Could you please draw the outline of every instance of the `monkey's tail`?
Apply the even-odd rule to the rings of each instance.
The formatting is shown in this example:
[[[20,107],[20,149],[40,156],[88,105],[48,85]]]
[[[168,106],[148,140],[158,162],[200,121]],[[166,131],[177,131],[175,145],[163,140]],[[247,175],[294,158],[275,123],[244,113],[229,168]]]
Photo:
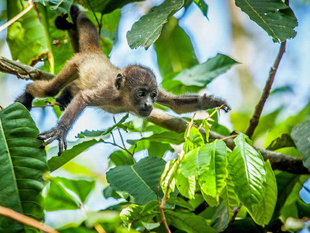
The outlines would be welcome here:
[[[79,13],[79,9],[76,5],[72,5],[70,11],[71,16],[73,21],[73,23],[68,22],[67,20],[68,14],[65,14],[61,16],[58,16],[55,21],[55,25],[58,29],[63,30],[67,30],[69,35],[72,47],[75,53],[77,53],[80,51],[79,46],[79,37],[77,29],[76,24],[77,17]]]

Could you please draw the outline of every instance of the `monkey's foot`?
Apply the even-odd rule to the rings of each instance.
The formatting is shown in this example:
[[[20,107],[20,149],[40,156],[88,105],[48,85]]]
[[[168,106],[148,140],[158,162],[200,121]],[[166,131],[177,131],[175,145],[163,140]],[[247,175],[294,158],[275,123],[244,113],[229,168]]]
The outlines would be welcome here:
[[[205,94],[199,98],[201,99],[199,100],[201,109],[203,110],[222,106],[221,110],[222,109],[226,112],[230,111],[231,109],[231,108],[226,102],[226,101],[219,98],[217,98],[211,95],[209,96]]]
[[[15,100],[15,102],[18,102],[22,104],[30,111],[32,107],[32,102],[34,98],[31,94],[25,91],[24,93]]]
[[[41,140],[48,140],[42,144],[41,147],[42,148],[49,144],[55,140],[58,140],[59,144],[58,142],[59,149],[58,156],[61,155],[62,151],[67,149],[67,144],[66,137],[67,131],[65,128],[58,126],[46,132],[45,132],[38,135],[37,138]]]

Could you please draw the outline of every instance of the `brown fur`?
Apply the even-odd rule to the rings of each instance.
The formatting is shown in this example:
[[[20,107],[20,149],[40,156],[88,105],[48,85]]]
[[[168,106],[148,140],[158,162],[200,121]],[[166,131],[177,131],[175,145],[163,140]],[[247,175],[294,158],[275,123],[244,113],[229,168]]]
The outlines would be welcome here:
[[[64,18],[57,18],[56,25],[64,26],[61,28],[68,30],[75,53],[74,57],[68,61],[64,67],[54,79],[50,81],[36,81],[28,85],[24,94],[19,97],[16,101],[21,102],[30,110],[33,97],[43,97],[54,96],[64,88],[63,92],[57,99],[64,109],[68,105],[59,122],[57,127],[38,136],[39,139],[48,140],[42,145],[44,146],[50,143],[55,139],[59,141],[59,153],[66,148],[66,133],[77,117],[86,106],[96,106],[112,113],[128,112],[129,111],[141,116],[152,118],[151,112],[153,108],[153,104],[157,96],[157,102],[161,104],[169,107],[176,112],[181,113],[225,105],[225,110],[230,110],[224,101],[208,96],[190,95],[176,96],[165,92],[157,87],[155,75],[147,68],[137,65],[131,65],[124,68],[120,69],[111,64],[107,57],[104,55],[99,46],[99,38],[95,26],[84,13],[80,12],[77,6],[73,5],[71,8],[71,16],[73,20],[73,24],[66,22]]]

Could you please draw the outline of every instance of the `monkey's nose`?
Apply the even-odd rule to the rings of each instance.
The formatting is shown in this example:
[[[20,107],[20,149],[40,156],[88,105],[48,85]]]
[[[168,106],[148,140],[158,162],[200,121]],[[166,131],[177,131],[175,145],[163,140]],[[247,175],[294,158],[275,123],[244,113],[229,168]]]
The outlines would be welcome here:
[[[151,109],[153,105],[150,103],[144,103],[144,108],[149,110],[150,109]]]

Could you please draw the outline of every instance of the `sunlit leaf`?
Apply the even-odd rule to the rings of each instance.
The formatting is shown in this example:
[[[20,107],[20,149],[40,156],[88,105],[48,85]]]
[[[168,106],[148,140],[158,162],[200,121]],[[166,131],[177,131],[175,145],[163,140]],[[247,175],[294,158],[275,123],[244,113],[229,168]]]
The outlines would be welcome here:
[[[18,60],[23,63],[29,65],[34,64],[38,61],[40,57],[47,53],[47,42],[45,37],[44,30],[37,17],[37,15],[34,9],[31,9],[27,14],[15,21],[12,25],[8,27],[7,36],[7,40],[11,53],[13,59]],[[7,0],[7,15],[9,20],[14,17],[28,6],[27,1],[11,0]]]
[[[245,207],[250,208],[252,205],[257,204],[263,200],[264,193],[263,190],[264,183],[266,180],[266,173],[265,166],[263,158],[260,153],[255,150],[251,145],[247,143],[247,139],[245,135],[241,134],[234,140],[236,145],[236,146],[231,154],[230,153],[228,158],[229,166],[229,173],[232,179],[234,185],[235,191],[239,199]]]
[[[260,202],[251,206],[250,209],[248,206],[249,213],[252,217],[255,222],[259,225],[264,226],[268,224],[272,217],[273,213],[277,200],[277,186],[275,176],[270,163],[268,160],[266,163],[266,182],[265,182],[263,187],[262,187],[264,191],[263,200]]]

